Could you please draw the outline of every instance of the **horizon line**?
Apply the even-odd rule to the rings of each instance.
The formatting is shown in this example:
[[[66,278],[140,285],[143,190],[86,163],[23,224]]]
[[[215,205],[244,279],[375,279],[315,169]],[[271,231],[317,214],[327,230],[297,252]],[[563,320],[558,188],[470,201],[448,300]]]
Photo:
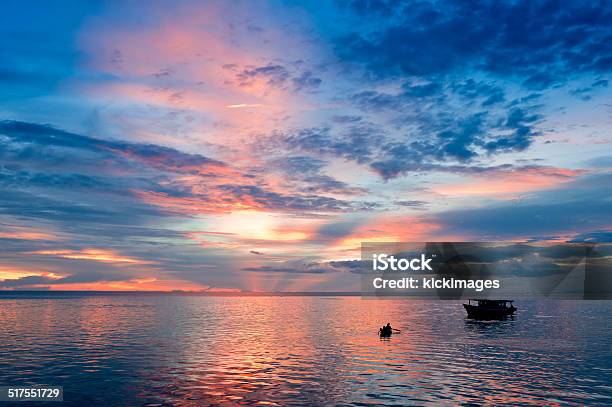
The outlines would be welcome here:
[[[161,294],[168,295],[187,295],[210,296],[364,296],[364,293],[358,292],[341,292],[325,291],[301,292],[293,291],[289,292],[273,291],[269,292],[261,291],[210,291],[172,290],[168,291],[144,290],[0,290],[0,296],[8,294],[69,294],[114,295],[139,294],[140,295],[157,295]]]

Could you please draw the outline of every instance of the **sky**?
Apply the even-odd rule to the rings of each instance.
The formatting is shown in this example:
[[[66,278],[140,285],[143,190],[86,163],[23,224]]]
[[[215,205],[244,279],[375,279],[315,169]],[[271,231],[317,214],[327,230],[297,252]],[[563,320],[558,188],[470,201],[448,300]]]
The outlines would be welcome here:
[[[603,1],[433,1],[356,0],[320,2],[278,1],[29,2],[4,1],[0,21],[0,289],[80,290],[359,291],[360,281],[349,265],[360,256],[361,242],[494,241],[612,241],[612,84],[612,3]]]

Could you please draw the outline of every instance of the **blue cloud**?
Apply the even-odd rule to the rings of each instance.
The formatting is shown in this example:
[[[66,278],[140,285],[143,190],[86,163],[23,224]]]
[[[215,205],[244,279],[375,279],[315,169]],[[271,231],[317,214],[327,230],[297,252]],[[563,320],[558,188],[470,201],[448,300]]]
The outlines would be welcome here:
[[[225,163],[196,154],[189,154],[167,147],[151,144],[139,144],[120,141],[109,141],[63,131],[50,126],[16,121],[1,121],[0,126],[0,135],[10,140],[13,145],[3,147],[0,152],[5,158],[22,159],[32,159],[36,158],[44,160],[47,154],[57,154],[57,147],[69,149],[65,153],[69,153],[71,149],[78,149],[88,151],[119,163],[131,160],[136,163],[165,171],[178,172],[194,172],[198,166],[209,166],[224,167]]]
[[[429,77],[469,70],[477,70],[494,75],[517,78],[527,87],[541,89],[556,85],[577,74],[608,72],[612,67],[611,29],[609,22],[612,18],[612,6],[606,1],[591,2],[587,5],[578,1],[565,2],[545,1],[490,2],[486,1],[466,2],[449,0],[445,1],[404,1],[394,5],[396,18],[390,19],[382,17],[371,31],[352,33],[341,38],[337,44],[338,54],[347,61],[363,63],[375,77],[387,77],[401,75],[411,75]],[[350,4],[361,13],[367,12],[368,6],[356,7]],[[386,9],[380,4],[371,9]],[[376,12],[370,16],[376,19]]]
[[[290,73],[284,66],[276,64],[267,64],[269,65],[247,68],[238,73],[237,77],[243,85],[248,85],[253,79],[262,78],[267,81],[268,85],[277,86],[283,85],[290,77]]]
[[[610,211],[610,198],[612,194],[612,175],[603,173],[585,176],[556,189],[535,193],[520,202],[509,202],[479,208],[451,210],[437,214],[434,218],[434,222],[439,222],[443,227],[444,232],[449,234],[458,233],[470,234],[484,240],[506,239],[514,237],[545,236],[566,233],[583,233],[583,231],[601,230],[601,225],[612,225],[612,211]]]
[[[373,153],[374,145],[381,140],[380,134],[376,134],[376,129],[367,125],[354,125],[338,134],[331,133],[330,128],[306,128],[280,135],[280,139],[282,144],[281,148],[300,151],[305,151],[314,153],[340,157],[360,163],[366,163],[370,160]]]
[[[310,71],[305,71],[299,76],[295,77],[292,79],[294,86],[296,90],[310,89],[314,89],[319,87],[322,83],[322,79],[317,77]]]

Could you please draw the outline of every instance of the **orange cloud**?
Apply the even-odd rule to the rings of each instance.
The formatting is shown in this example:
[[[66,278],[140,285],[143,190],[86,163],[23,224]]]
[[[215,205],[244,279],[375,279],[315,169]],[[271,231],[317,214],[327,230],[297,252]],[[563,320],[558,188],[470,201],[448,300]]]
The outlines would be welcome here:
[[[37,230],[28,227],[16,226],[4,226],[0,232],[0,239],[4,238],[5,239],[32,240],[57,240],[57,236],[49,232]]]
[[[125,281],[109,282],[76,283],[62,284],[44,284],[52,290],[86,291],[165,291],[167,292],[175,290],[192,291],[201,291],[210,288],[207,286],[180,280],[165,280],[153,278],[137,278]]]
[[[32,276],[42,276],[47,277],[53,279],[58,279],[63,277],[51,272],[33,270],[13,267],[0,266],[0,280],[15,279]]]
[[[58,257],[67,259],[82,260],[88,260],[109,263],[132,264],[150,264],[154,262],[120,255],[113,251],[102,249],[83,249],[81,250],[42,250],[30,252],[30,254],[50,256]]]
[[[183,214],[195,214],[222,213],[243,210],[249,210],[264,209],[262,205],[247,197],[241,201],[231,197],[226,197],[225,200],[212,196],[207,200],[197,197],[173,197],[161,192],[143,191],[132,190],[134,194],[146,203],[160,207],[172,213]]]
[[[169,11],[153,4],[148,5],[147,15],[156,21],[135,25],[121,24],[121,20],[109,18],[90,18],[79,38],[80,46],[88,57],[87,62],[94,69],[111,74],[116,80],[87,85],[79,84],[79,91],[99,97],[106,97],[122,107],[133,105],[151,106],[200,114],[212,125],[206,131],[206,141],[241,148],[240,139],[248,132],[263,132],[270,129],[290,111],[299,111],[307,106],[302,97],[296,97],[292,91],[282,86],[273,86],[264,78],[254,78],[247,86],[237,77],[248,67],[259,67],[277,59],[279,53],[294,61],[286,50],[296,49],[302,57],[309,52],[298,38],[290,38],[282,32],[275,33],[272,26],[266,32],[266,36],[275,38],[274,44],[243,33],[243,39],[227,21],[228,14],[239,19],[236,9],[228,4],[199,3],[193,6],[187,5]],[[201,137],[202,129],[192,128],[192,137]],[[112,14],[112,4],[107,11]]]
[[[206,221],[207,229],[214,231],[196,231],[187,232],[187,237],[200,243],[206,247],[229,247],[233,248],[244,247],[252,248],[254,244],[267,244],[271,243],[292,245],[296,243],[306,241],[314,235],[314,230],[320,222],[319,220],[301,219],[292,220],[290,223],[275,213],[263,213],[252,210],[242,210],[216,216],[212,219]],[[223,233],[215,232],[215,230],[223,230]]]
[[[509,170],[502,170],[472,177],[468,182],[448,184],[433,188],[434,192],[451,196],[490,196],[498,198],[512,198],[517,194],[550,188],[571,181],[576,177],[585,173],[585,170],[575,170],[552,167],[526,167],[522,168]]]
[[[366,242],[423,242],[433,240],[433,237],[442,229],[441,225],[420,218],[403,216],[401,217],[386,215],[374,218],[354,231],[350,236],[344,237],[335,242],[331,247],[329,252],[341,252],[346,256],[355,258],[360,256],[361,243]]]

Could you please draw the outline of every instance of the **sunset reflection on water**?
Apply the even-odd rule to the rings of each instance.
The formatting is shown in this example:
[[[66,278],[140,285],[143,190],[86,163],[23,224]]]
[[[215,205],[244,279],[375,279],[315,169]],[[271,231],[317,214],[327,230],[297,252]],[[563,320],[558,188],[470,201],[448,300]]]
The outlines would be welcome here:
[[[357,297],[214,297],[155,295],[46,297],[42,294],[17,299],[0,297],[0,352],[0,382],[9,385],[48,384],[64,386],[66,403],[101,405],[240,405],[316,405],[405,404],[427,405],[486,404],[571,405],[612,403],[612,355],[609,348],[610,302],[523,303],[515,320],[492,322],[467,321],[460,303],[448,301],[365,300]],[[387,340],[378,339],[377,328],[388,322],[403,331]]]

